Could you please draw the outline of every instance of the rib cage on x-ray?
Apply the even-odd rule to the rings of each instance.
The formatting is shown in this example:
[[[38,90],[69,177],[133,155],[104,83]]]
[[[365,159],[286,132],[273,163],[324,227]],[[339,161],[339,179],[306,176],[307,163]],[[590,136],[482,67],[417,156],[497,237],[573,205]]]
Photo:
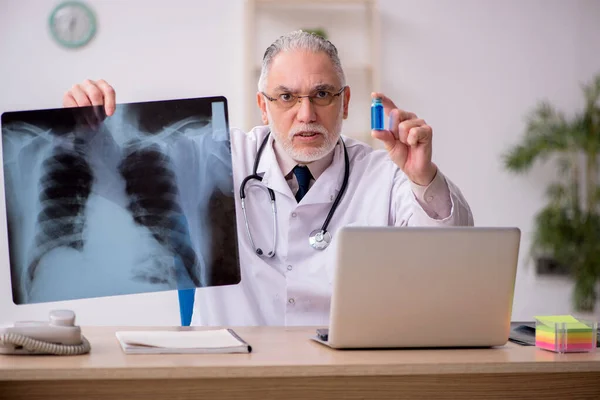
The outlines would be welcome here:
[[[174,254],[179,256],[192,282],[197,286],[201,285],[198,270],[198,259],[194,250],[189,243],[189,231],[183,223],[184,216],[178,202],[179,193],[176,184],[176,179],[169,156],[163,153],[157,145],[142,146],[139,140],[135,140],[127,144],[122,162],[119,169],[126,183],[126,192],[130,200],[128,207],[135,222],[148,228],[156,240]],[[156,276],[148,276],[149,280],[161,280]]]
[[[77,250],[82,250],[84,245],[85,209],[87,200],[90,194],[93,181],[93,176],[90,167],[80,146],[75,145],[72,149],[56,147],[51,154],[42,164],[43,173],[40,180],[40,188],[39,201],[41,209],[37,217],[37,229],[33,259],[27,268],[26,283],[27,290],[35,276],[37,266],[41,258],[50,251],[58,247],[64,246]]]
[[[115,114],[93,129],[84,123],[80,110],[57,109],[2,115],[3,154],[10,262],[13,299],[17,304],[144,292],[158,290],[234,284],[240,280],[231,160],[225,114],[221,113],[221,122],[214,124],[215,104],[204,99],[189,99],[170,102],[119,104]]]

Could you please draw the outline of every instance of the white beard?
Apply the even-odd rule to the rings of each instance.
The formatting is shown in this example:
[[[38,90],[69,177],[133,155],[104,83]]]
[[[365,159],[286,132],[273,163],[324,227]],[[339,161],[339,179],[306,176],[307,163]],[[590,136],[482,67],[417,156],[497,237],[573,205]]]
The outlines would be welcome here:
[[[276,129],[273,123],[273,119],[267,106],[267,114],[269,121],[269,126],[272,133],[285,152],[295,161],[301,163],[309,163],[323,158],[333,150],[337,142],[340,135],[343,121],[343,107],[340,107],[340,111],[333,132],[330,132],[320,124],[316,123],[303,124],[292,127],[286,138],[282,136]],[[320,146],[300,149],[293,148],[293,137],[298,133],[304,131],[318,132],[323,135],[324,141]]]

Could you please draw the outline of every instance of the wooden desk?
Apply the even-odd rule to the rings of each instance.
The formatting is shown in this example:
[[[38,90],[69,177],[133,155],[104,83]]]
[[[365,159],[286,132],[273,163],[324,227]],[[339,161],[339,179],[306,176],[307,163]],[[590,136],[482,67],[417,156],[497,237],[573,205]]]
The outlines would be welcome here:
[[[532,347],[522,347],[511,343],[496,349],[360,351],[336,351],[309,340],[315,328],[236,328],[236,332],[254,347],[251,354],[191,355],[124,355],[114,335],[115,331],[146,328],[128,328],[89,327],[82,330],[93,346],[89,355],[65,357],[43,356],[0,356],[0,399],[127,399],[314,399],[455,399],[459,398],[514,399],[546,399],[555,398],[600,399],[600,353],[559,355]]]

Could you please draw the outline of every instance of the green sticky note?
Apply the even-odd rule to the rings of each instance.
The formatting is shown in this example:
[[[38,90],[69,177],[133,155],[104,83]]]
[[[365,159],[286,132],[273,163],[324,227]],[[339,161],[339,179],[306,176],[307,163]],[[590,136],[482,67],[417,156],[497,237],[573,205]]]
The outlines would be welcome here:
[[[576,318],[571,315],[558,315],[554,316],[536,316],[535,319],[536,319],[543,323],[548,323],[552,324],[559,323],[575,323],[579,322]]]
[[[552,331],[554,331],[554,327],[558,324],[569,324],[564,327],[569,331],[591,331],[591,327],[581,322],[577,319],[571,315],[558,315],[554,316],[536,316],[535,319],[546,326],[538,326],[537,329]]]

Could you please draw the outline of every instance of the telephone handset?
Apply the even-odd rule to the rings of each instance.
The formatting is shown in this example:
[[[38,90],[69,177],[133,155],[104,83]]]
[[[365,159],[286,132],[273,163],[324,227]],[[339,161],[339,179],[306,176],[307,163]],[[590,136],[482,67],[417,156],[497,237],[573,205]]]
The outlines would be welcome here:
[[[16,322],[14,326],[0,327],[0,354],[8,354],[17,355],[32,354],[75,355],[88,353],[91,348],[90,344],[81,333],[81,328],[75,324],[75,313],[70,310],[52,310],[49,315],[49,321],[45,322],[39,321],[30,321]]]

